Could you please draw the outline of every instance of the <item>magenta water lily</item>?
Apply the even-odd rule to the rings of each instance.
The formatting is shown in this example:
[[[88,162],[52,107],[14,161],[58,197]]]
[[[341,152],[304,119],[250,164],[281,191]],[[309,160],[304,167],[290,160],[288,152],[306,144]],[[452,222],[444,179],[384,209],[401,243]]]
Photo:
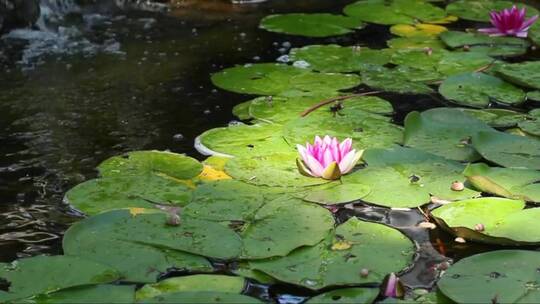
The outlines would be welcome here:
[[[352,139],[348,138],[344,140],[340,143],[336,137],[332,138],[328,135],[323,138],[316,136],[313,145],[307,142],[305,147],[301,145],[297,145],[298,152],[300,153],[301,159],[297,159],[297,163],[300,173],[307,176],[317,177],[321,177],[325,179],[332,180],[339,179],[342,175],[351,171],[358,162],[363,154],[363,150],[357,151],[352,148]]]
[[[538,18],[538,14],[526,20],[526,8],[518,9],[515,5],[510,9],[504,9],[499,12],[493,10],[490,14],[490,21],[494,27],[490,28],[482,28],[477,31],[488,34],[491,36],[513,36],[525,38],[528,34],[528,30]]]

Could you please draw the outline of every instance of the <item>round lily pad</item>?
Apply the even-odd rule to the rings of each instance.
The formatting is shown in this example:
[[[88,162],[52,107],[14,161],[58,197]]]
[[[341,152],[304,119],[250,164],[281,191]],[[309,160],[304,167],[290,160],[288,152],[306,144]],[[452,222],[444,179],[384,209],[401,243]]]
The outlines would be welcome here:
[[[462,108],[461,111],[484,122],[493,127],[500,128],[507,128],[517,126],[521,122],[526,120],[530,117],[528,115],[510,110],[502,109],[476,109]]]
[[[345,186],[351,183],[361,183],[369,186],[371,191],[363,200],[374,204],[391,207],[415,207],[429,203],[431,195],[447,200],[453,200],[474,197],[480,193],[467,189],[460,191],[452,191],[451,186],[453,181],[464,179],[461,173],[464,167],[458,162],[450,161],[438,156],[414,149],[397,147],[390,150],[370,149],[365,152],[363,158],[368,164],[366,168],[357,171],[342,178]]]
[[[389,51],[385,49],[380,50],[376,50],[365,47],[346,47],[330,44],[332,45],[311,45],[301,48],[292,49],[289,55],[291,61],[303,60],[310,64],[309,68],[317,71],[328,72],[351,72],[360,71],[365,64],[382,65],[388,63],[391,55]]]
[[[529,134],[536,136],[540,136],[540,118],[532,118],[534,119],[524,120],[526,121],[521,121],[518,125],[522,130]]]
[[[438,80],[440,77],[438,73],[432,72],[429,74],[424,71],[420,70],[415,71],[408,68],[402,67],[394,68],[392,69],[380,66],[371,66],[371,67],[364,69],[361,74],[363,83],[375,89],[376,89],[403,94],[427,94],[433,91],[430,87],[422,82]]]
[[[464,173],[470,183],[480,191],[509,198],[517,198],[535,202],[540,202],[540,172],[536,170],[515,168],[507,168],[491,167],[482,163],[468,165]]]
[[[386,25],[399,24],[414,24],[416,19],[426,22],[434,20],[442,19],[447,16],[444,10],[429,3],[418,0],[395,0],[391,1],[377,0],[363,0],[349,5],[344,8],[345,14],[358,18],[366,22],[375,23]]]
[[[536,90],[538,91],[533,91],[527,92],[527,99],[530,100],[538,102],[540,102],[540,90]]]
[[[316,189],[308,190],[307,195],[303,196],[303,200],[316,203],[328,205],[345,203],[361,199],[366,196],[371,192],[371,188],[367,185],[351,183],[347,183],[343,184],[335,185],[326,186],[326,185]]]
[[[169,293],[146,299],[140,302],[144,304],[168,303],[173,304],[180,303],[203,304],[225,303],[246,304],[253,304],[264,303],[255,298],[239,294],[231,293],[208,291],[202,291],[200,292],[183,292]]]
[[[8,288],[6,292],[0,293],[0,301],[4,303],[8,301],[19,300],[29,297],[54,292],[63,289],[80,286],[112,282],[120,278],[119,274],[114,268],[98,263],[78,257],[62,256],[38,256],[34,257],[17,260],[10,264],[6,263],[0,263],[0,279],[8,284]]]
[[[379,289],[373,288],[346,288],[344,289],[339,289],[327,292],[316,296],[311,298],[304,303],[309,304],[318,304],[341,303],[345,304],[349,303],[366,304],[372,303],[377,297],[379,293]]]
[[[390,32],[395,35],[405,37],[419,37],[417,36],[426,37],[436,37],[441,33],[448,30],[446,27],[440,25],[432,24],[427,24],[419,23],[414,25],[406,24],[397,24],[390,27]]]
[[[150,174],[135,176],[126,176],[108,177],[90,180],[80,184],[69,190],[65,196],[65,201],[86,214],[93,215],[110,210],[130,207],[153,208],[156,204],[176,206],[181,206],[186,204],[190,201],[191,195],[191,188],[185,184],[175,180],[161,177]]]
[[[265,95],[278,95],[295,96],[312,95],[318,92],[331,92],[343,89],[352,88],[360,84],[360,79],[355,75],[336,74],[324,73],[315,73],[309,70],[294,67],[282,64],[264,63],[260,64],[253,64],[229,68],[217,73],[212,76],[212,82],[217,86],[223,89],[239,93]]]
[[[122,303],[133,303],[135,300],[135,285],[91,285],[89,286],[82,286],[65,289],[49,294],[43,294],[27,300],[24,303],[54,304],[59,303],[70,303],[74,304],[93,303],[99,304]]]
[[[522,90],[496,77],[481,73],[466,73],[448,77],[439,88],[439,93],[449,100],[459,104],[473,107],[482,108],[489,106],[492,101],[512,105],[520,104],[525,101],[526,95]]]
[[[134,176],[152,174],[168,176],[177,179],[191,179],[201,173],[202,169],[202,165],[196,160],[190,157],[183,155],[169,152],[157,151],[134,151],[121,156],[116,156],[108,159],[101,163],[98,167],[101,177],[129,176]]]
[[[281,281],[300,285],[312,289],[319,289],[330,286],[346,285],[381,282],[385,276],[391,272],[397,272],[405,268],[412,260],[415,250],[414,245],[399,231],[380,224],[364,222],[352,217],[346,222],[337,227],[333,233],[324,241],[314,246],[301,248],[285,257],[250,262],[251,268],[265,273]],[[370,273],[366,276],[360,276],[360,270],[366,268]]]
[[[505,167],[526,168],[540,170],[540,141],[520,136],[513,135],[501,132],[480,132],[472,137],[472,142],[475,149],[486,159]]]
[[[537,220],[540,213],[540,208],[523,209],[525,206],[525,202],[521,200],[514,200],[503,198],[487,197],[454,202],[450,204],[444,205],[434,210],[431,214],[439,224],[455,235],[466,239],[486,243],[501,245],[535,245],[540,244],[540,229],[535,228],[538,224]],[[522,232],[527,230],[527,234]]]
[[[498,65],[495,69],[496,74],[509,82],[513,83],[517,85],[526,87],[534,89],[540,89],[540,62],[536,61],[528,61],[526,62],[517,63],[511,64],[504,64]]]
[[[251,118],[251,117],[249,114],[249,108],[251,101],[247,101],[247,102],[240,103],[233,107],[232,111],[233,115],[234,115],[241,120],[247,120]]]
[[[414,112],[409,113],[405,119],[404,145],[423,150],[449,159],[461,161],[474,161],[479,159],[480,155],[471,147],[470,142],[472,136],[478,132],[483,131],[492,131],[493,129],[483,122],[475,118],[465,114],[458,109],[446,108],[435,108],[422,113]]]
[[[312,37],[324,37],[342,35],[350,33],[355,29],[360,29],[364,27],[364,23],[360,19],[344,16],[324,13],[310,14],[295,13],[293,14],[286,14],[270,15],[262,19],[261,22],[260,27],[269,31],[280,33]]]
[[[142,288],[137,291],[136,296],[137,300],[142,300],[155,297],[166,294],[182,292],[201,292],[205,291],[216,292],[233,293],[238,294],[242,292],[246,284],[245,279],[241,277],[228,276],[224,275],[214,275],[200,274],[198,275],[193,275],[166,279],[157,283],[144,285]]]
[[[492,11],[498,11],[509,8],[517,4],[515,3],[510,1],[500,0],[456,0],[447,5],[446,10],[449,14],[457,16],[462,19],[477,21],[489,22],[490,18],[489,13]],[[526,7],[529,16],[534,15],[538,11],[530,6],[522,4],[518,4],[518,8]]]
[[[472,33],[456,31],[448,31],[440,34],[440,38],[445,44],[451,48],[461,48],[465,51],[483,53],[492,56],[518,56],[526,53],[530,43],[526,40],[514,37],[494,37],[478,33]],[[487,12],[485,16],[489,16]]]
[[[518,250],[499,250],[478,254],[461,260],[446,271],[437,284],[438,288],[449,298],[458,303],[535,303],[540,301],[540,293],[537,288],[538,268],[540,264],[540,253],[536,251]]]

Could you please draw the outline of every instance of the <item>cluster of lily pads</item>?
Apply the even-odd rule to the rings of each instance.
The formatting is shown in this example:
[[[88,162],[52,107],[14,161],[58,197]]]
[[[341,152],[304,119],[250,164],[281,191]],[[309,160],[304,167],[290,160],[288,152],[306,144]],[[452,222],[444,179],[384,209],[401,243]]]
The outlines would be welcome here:
[[[511,63],[504,59],[525,54],[540,37],[538,24],[529,30],[531,41],[512,37],[492,37],[479,33],[449,30],[442,25],[458,20],[487,21],[489,10],[512,6],[508,1],[458,0],[443,8],[421,0],[363,0],[345,7],[345,15],[315,14],[272,15],[262,20],[261,27],[277,32],[320,37],[349,33],[370,23],[388,25],[397,37],[388,41],[388,48],[375,50],[360,46],[313,45],[291,50],[285,63],[262,63],[231,67],[212,76],[213,84],[225,90],[258,96],[234,107],[234,114],[245,122],[207,131],[197,137],[196,149],[210,156],[203,162],[172,152],[138,151],[107,159],[98,168],[100,177],[83,183],[68,191],[64,200],[88,216],[68,229],[63,240],[64,255],[27,258],[0,265],[0,287],[4,281],[9,288],[0,291],[0,302],[48,303],[85,301],[108,303],[250,303],[265,300],[247,295],[247,282],[295,284],[317,293],[305,303],[370,303],[389,294],[377,288],[390,274],[404,272],[413,264],[417,246],[397,229],[354,217],[338,222],[332,214],[343,207],[358,202],[391,208],[421,208],[430,221],[462,241],[485,243],[500,246],[539,246],[540,240],[537,217],[540,200],[540,110],[534,108],[540,100],[540,62],[534,61]],[[439,292],[404,301],[427,303],[452,300],[459,303],[540,302],[540,252],[506,249],[475,255],[461,260],[445,271],[437,284]],[[296,165],[296,145],[312,141],[317,134],[352,139],[354,150],[365,150],[361,164],[338,180],[333,181],[301,175]],[[393,103],[375,95],[382,92],[397,94],[426,94],[461,107],[441,107],[407,114],[402,127],[393,121]],[[173,272],[184,274],[164,279]],[[527,7],[529,14],[537,13],[533,7]],[[453,187],[457,181],[466,187]]]

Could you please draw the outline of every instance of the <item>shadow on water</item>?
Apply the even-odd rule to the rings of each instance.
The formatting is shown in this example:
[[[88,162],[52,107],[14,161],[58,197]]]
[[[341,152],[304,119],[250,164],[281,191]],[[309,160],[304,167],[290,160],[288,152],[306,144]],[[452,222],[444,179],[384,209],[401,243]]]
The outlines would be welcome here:
[[[222,126],[235,119],[230,112],[233,106],[250,98],[216,89],[210,82],[209,75],[229,66],[252,62],[270,62],[287,52],[289,48],[318,43],[367,46],[380,49],[391,36],[385,27],[371,25],[351,35],[322,39],[310,39],[271,33],[258,29],[258,22],[265,15],[282,12],[337,12],[352,0],[271,0],[265,3],[234,6],[226,2],[209,0],[177,7],[166,16],[157,13],[116,11],[110,15],[87,12],[67,15],[50,36],[28,42],[19,36],[0,40],[0,205],[0,263],[42,253],[61,254],[61,237],[66,228],[81,217],[62,202],[64,193],[76,184],[96,176],[95,167],[106,158],[128,151],[148,149],[170,150],[202,159],[193,147],[194,138],[207,129]],[[455,243],[450,236],[439,230],[428,231],[415,226],[424,220],[421,211],[406,212],[370,206],[360,202],[335,214],[339,222],[352,216],[396,227],[416,242],[419,251],[414,265],[402,275],[404,282],[411,288],[431,288],[440,272],[438,264],[492,249],[483,246]],[[274,299],[283,303],[296,303],[313,294],[310,290],[278,284],[269,287],[251,282],[245,291],[264,299]],[[383,94],[396,108],[395,122],[401,123],[408,112],[444,105],[437,96],[403,96]],[[222,272],[229,273],[230,267],[225,265]],[[51,49],[58,51],[42,53]]]

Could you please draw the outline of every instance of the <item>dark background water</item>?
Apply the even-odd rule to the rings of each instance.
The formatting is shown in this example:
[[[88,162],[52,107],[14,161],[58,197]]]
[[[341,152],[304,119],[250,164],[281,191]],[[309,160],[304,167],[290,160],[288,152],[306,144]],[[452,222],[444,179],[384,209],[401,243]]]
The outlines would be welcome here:
[[[288,48],[318,43],[334,43],[382,48],[391,36],[387,27],[371,25],[353,34],[336,38],[312,39],[270,33],[258,28],[259,19],[269,14],[283,12],[338,12],[353,0],[271,0],[262,4],[232,5],[226,2],[200,0],[198,4],[175,9],[168,15],[137,12],[118,12],[110,16],[72,14],[62,24],[79,28],[91,47],[120,44],[119,52],[74,51],[73,54],[29,56],[25,41],[0,39],[0,174],[0,262],[7,262],[17,258],[39,254],[60,254],[62,234],[69,225],[81,218],[62,202],[63,194],[76,184],[96,176],[95,167],[106,158],[128,151],[148,149],[169,150],[202,158],[193,148],[194,138],[207,129],[225,125],[235,119],[231,112],[233,106],[251,98],[216,89],[210,82],[210,75],[226,67],[253,62],[270,62],[287,52]],[[339,212],[338,219],[354,215],[397,227],[416,241],[421,249],[414,267],[404,275],[405,282],[411,287],[430,287],[437,276],[436,264],[447,259],[439,253],[455,259],[492,248],[468,245],[456,245],[449,236],[437,230],[429,235],[425,230],[410,228],[423,219],[419,212],[390,211],[386,209],[359,205],[355,209]],[[397,111],[395,119],[398,124],[407,112],[443,105],[435,96],[412,96],[380,95],[391,100]],[[283,292],[276,286],[277,293],[303,294],[303,290],[291,291],[290,286],[285,286]],[[30,62],[16,63],[28,57],[33,58]]]

